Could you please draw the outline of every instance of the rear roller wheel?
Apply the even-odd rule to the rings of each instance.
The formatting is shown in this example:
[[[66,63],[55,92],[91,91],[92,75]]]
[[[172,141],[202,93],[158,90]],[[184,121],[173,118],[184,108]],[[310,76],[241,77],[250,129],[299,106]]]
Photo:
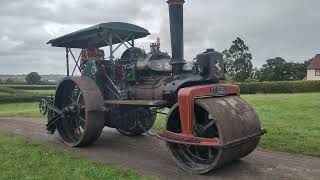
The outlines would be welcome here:
[[[90,144],[96,141],[100,135],[102,130],[104,126],[104,116],[102,111],[100,111],[103,106],[103,98],[99,89],[96,85],[91,79],[84,77],[73,77],[64,79],[59,85],[56,93],[55,100],[55,106],[60,109],[63,110],[63,114],[61,114],[61,120],[56,122],[56,127],[60,135],[66,144],[73,147],[80,146],[85,146]]]
[[[189,145],[167,142],[167,146],[177,164],[183,169],[194,174],[203,174],[220,167],[227,163],[247,155],[255,149],[261,136],[254,137],[254,135],[261,133],[260,122],[256,113],[249,105],[240,98],[236,96],[231,97],[197,99],[195,101],[193,134],[198,137],[207,138],[219,138],[220,143],[227,146],[220,148],[191,145]],[[166,130],[177,133],[181,133],[181,123],[178,103],[170,111],[167,119]],[[231,144],[234,142],[239,142],[241,143]],[[252,136],[253,138],[245,139]]]

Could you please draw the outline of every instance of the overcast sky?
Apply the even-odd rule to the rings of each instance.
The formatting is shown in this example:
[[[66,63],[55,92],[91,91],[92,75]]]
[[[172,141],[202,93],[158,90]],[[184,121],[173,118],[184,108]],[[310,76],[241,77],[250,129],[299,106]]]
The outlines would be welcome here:
[[[48,40],[79,29],[103,22],[120,21],[137,24],[149,30],[153,34],[147,38],[140,40],[136,43],[148,49],[148,43],[160,36],[162,45],[162,50],[170,52],[170,39],[168,17],[168,8],[165,0],[32,0],[0,0],[0,74],[21,74],[36,71],[42,74],[65,74],[64,48],[53,48],[46,44]],[[320,53],[320,9],[320,1],[315,0],[185,0],[185,49],[186,59],[191,60],[199,53],[208,48],[213,48],[220,51],[230,47],[233,40],[239,36],[247,43],[253,55],[253,64],[258,67],[262,65],[266,59],[278,56],[282,57],[289,61],[302,62],[313,57],[316,53]]]

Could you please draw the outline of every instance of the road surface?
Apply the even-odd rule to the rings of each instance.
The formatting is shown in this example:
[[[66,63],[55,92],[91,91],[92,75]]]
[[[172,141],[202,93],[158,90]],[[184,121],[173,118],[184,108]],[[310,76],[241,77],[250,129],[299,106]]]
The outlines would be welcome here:
[[[41,119],[31,118],[0,118],[0,132],[5,133],[10,133],[22,135],[37,143],[45,144],[53,148],[65,149],[82,156],[97,160],[110,164],[127,167],[134,170],[140,174],[156,177],[160,179],[191,179],[195,180],[220,179],[231,179],[244,180],[255,179],[264,180],[293,179],[320,180],[320,158],[300,155],[294,155],[285,153],[261,150],[257,150],[248,156],[228,166],[206,175],[192,175],[181,170],[172,159],[163,142],[154,137],[145,135],[133,138],[123,136],[111,129],[105,128],[99,140],[92,146],[84,148],[71,148],[64,145],[58,135],[47,135],[45,128],[45,121]]]

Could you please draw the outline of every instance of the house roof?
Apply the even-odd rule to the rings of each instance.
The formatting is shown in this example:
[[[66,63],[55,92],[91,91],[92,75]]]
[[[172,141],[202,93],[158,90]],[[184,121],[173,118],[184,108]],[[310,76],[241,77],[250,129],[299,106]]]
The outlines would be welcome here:
[[[320,71],[320,54],[317,54],[310,62],[309,67],[308,65],[308,70],[310,70],[319,69]]]

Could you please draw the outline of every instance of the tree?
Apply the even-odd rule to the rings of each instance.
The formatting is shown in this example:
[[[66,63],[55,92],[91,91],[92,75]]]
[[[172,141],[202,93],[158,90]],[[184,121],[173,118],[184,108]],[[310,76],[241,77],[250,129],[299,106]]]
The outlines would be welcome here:
[[[280,57],[277,57],[272,59],[268,59],[266,62],[259,71],[257,77],[258,81],[286,81],[301,80],[306,77],[307,69],[307,64],[305,63],[300,63],[286,62],[286,60]]]
[[[25,79],[28,84],[35,84],[40,82],[41,78],[41,76],[36,72],[32,72],[28,74]]]
[[[14,84],[14,80],[10,78],[9,78],[7,79],[6,79],[5,83],[8,84]]]
[[[304,63],[293,63],[294,79],[297,80],[304,80],[302,79],[306,78],[307,74],[307,68],[308,64]]]
[[[232,77],[232,79],[239,82],[243,82],[247,79],[250,78],[252,71],[253,66],[251,60],[252,60],[252,56],[249,50],[249,48],[239,36],[236,40],[234,40],[229,50],[224,50],[223,52],[225,63],[226,70],[228,74]]]

